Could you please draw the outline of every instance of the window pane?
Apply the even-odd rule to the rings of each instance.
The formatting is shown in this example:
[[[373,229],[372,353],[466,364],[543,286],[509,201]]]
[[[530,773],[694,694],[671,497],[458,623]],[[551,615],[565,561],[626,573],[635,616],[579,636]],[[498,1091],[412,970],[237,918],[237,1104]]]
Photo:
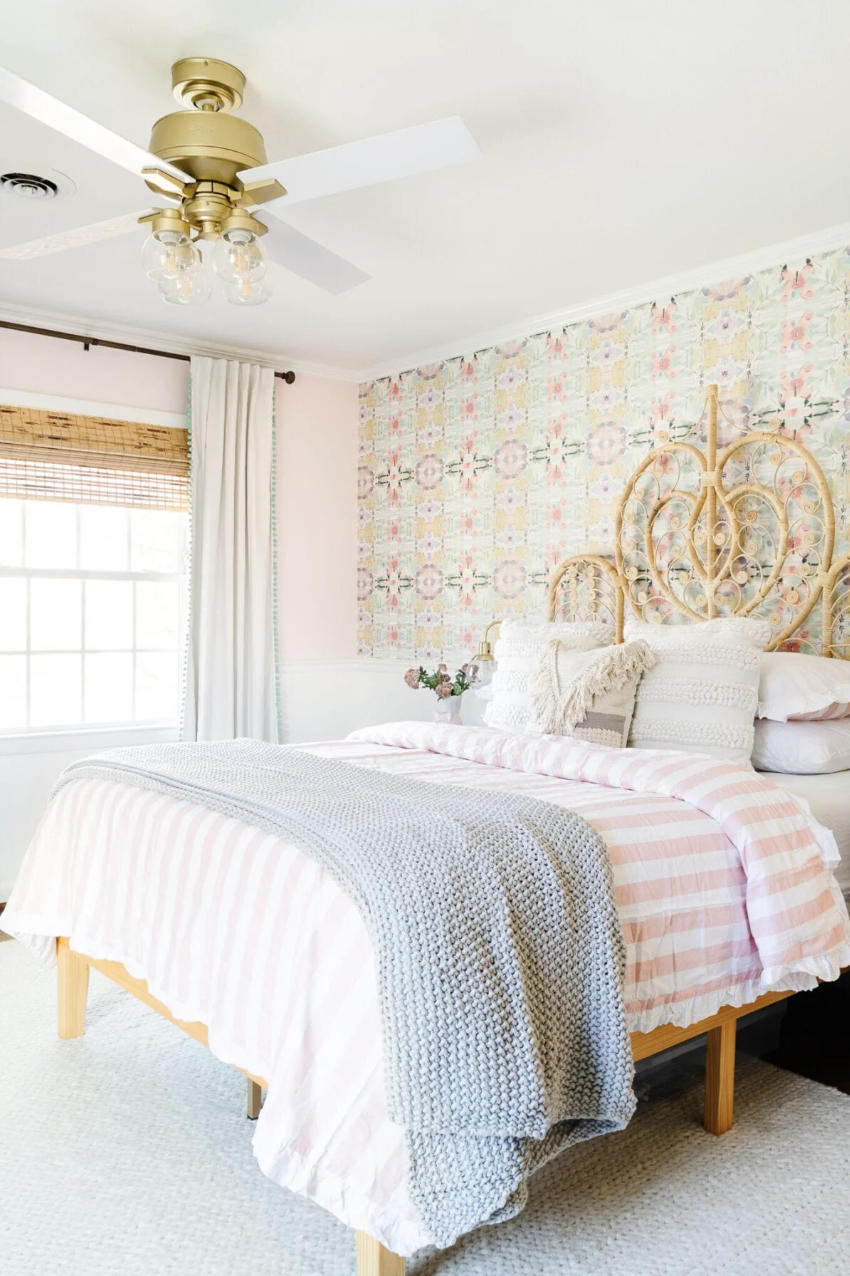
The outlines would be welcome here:
[[[46,651],[81,650],[81,612],[82,582],[76,580],[48,579],[31,579],[31,650]]]
[[[26,652],[26,580],[11,578],[0,579],[0,651],[13,652]]]
[[[26,656],[0,655],[0,729],[26,728]]]
[[[9,566],[18,567],[22,565],[23,555],[23,502],[15,499],[0,498],[0,566]]]
[[[133,583],[128,581],[87,581],[85,585],[85,650],[102,650],[131,649],[133,645]]]
[[[76,543],[76,507],[71,504],[34,501],[27,501],[26,506],[26,565],[32,567],[75,568],[77,564]]]
[[[136,644],[138,648],[176,648],[178,644],[179,622],[179,588],[177,582],[138,582],[136,586]]]
[[[137,656],[136,673],[136,720],[161,720],[176,721],[179,713],[179,678],[178,657],[176,653],[142,653]]]
[[[125,571],[128,566],[128,547],[129,531],[127,510],[109,507],[80,506],[80,567],[85,570],[114,571]]]
[[[131,721],[133,716],[132,701],[133,679],[132,654],[111,654],[86,655],[85,660],[85,722],[90,723],[121,722]]]
[[[82,721],[81,692],[81,655],[32,655],[31,660],[31,726],[60,726],[78,724]]]
[[[131,514],[131,570],[136,571],[147,571],[167,573],[184,571],[183,554],[187,523],[187,517],[184,513],[152,510],[133,510]]]

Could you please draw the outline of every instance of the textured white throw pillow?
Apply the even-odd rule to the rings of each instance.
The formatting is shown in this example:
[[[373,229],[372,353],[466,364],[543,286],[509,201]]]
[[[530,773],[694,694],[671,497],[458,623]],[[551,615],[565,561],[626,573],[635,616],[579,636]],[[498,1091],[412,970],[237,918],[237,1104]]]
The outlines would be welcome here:
[[[836,719],[850,716],[850,661],[786,652],[772,652],[763,654],[761,661],[758,714],[759,718],[783,722],[790,720],[805,720],[812,721]]]
[[[770,625],[765,621],[733,617],[697,623],[662,626],[627,620],[626,640],[645,639],[656,656],[656,666],[643,675],[638,690],[629,743],[636,748],[667,748],[717,756],[739,763],[749,763],[753,744],[753,721],[758,703],[761,651],[770,638]]]
[[[842,721],[782,722],[759,718],[756,722],[752,761],[757,770],[793,774],[827,774],[850,769],[850,718]]]
[[[572,650],[587,650],[608,645],[614,636],[611,628],[599,622],[549,622],[527,623],[523,621],[508,619],[502,623],[494,652],[496,667],[491,684],[493,692],[483,715],[486,725],[505,731],[526,732],[531,725],[528,682],[537,665],[541,650],[548,641],[556,637]]]
[[[656,658],[646,642],[637,641],[584,651],[570,649],[558,639],[552,639],[542,648],[537,667],[529,681],[530,700],[533,728],[544,734],[568,735],[588,742],[620,749],[627,744],[637,688],[642,673],[654,665]]]

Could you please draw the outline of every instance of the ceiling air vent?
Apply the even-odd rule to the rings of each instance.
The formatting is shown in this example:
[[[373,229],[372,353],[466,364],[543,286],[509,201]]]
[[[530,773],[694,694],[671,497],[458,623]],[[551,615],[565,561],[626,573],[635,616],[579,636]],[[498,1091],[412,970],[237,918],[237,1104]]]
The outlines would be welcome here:
[[[59,193],[59,185],[47,177],[21,172],[8,172],[0,175],[0,187],[6,192],[24,198],[36,200],[55,198]]]

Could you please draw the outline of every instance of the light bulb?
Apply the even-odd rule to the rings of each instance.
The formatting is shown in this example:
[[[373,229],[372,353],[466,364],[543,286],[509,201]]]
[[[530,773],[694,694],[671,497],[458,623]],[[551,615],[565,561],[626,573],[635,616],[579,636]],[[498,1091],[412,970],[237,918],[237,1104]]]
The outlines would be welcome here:
[[[199,264],[191,271],[184,272],[180,278],[159,281],[159,291],[162,298],[168,303],[178,305],[189,305],[202,303],[208,300],[211,294],[211,276],[209,271],[203,264]]]
[[[241,228],[225,231],[215,242],[213,248],[213,267],[225,286],[241,284],[246,280],[258,280],[266,274],[267,262],[265,251],[259,240],[251,231]]]
[[[478,670],[476,678],[476,682],[478,686],[483,687],[489,685],[492,680],[495,669],[495,662],[492,658],[489,660],[483,660],[478,663]]]
[[[171,229],[165,229],[152,233],[146,240],[143,247],[143,265],[149,277],[157,281],[166,280],[175,280],[196,267],[200,261],[200,255],[184,233]]]
[[[237,284],[223,283],[223,290],[225,298],[233,304],[247,306],[262,304],[269,300],[273,293],[268,278],[252,279],[250,277]]]

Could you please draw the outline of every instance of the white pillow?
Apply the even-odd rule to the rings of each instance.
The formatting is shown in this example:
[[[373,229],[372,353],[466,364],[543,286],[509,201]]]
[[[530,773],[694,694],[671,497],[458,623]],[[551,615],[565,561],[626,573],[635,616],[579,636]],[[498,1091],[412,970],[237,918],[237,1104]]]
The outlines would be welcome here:
[[[742,641],[763,651],[772,637],[772,630],[770,622],[759,617],[741,616],[717,617],[706,621],[684,621],[668,624],[642,622],[628,615],[625,621],[625,638],[629,640],[641,638],[658,644],[686,633],[705,640],[718,638],[722,641]]]
[[[629,620],[626,625],[626,639],[644,638],[656,656],[656,666],[643,674],[638,690],[629,743],[637,748],[665,748],[711,755],[744,764],[749,763],[753,744],[753,721],[757,707],[761,651],[770,636],[770,625],[765,621],[734,617],[696,623],[665,626]]]
[[[548,622],[530,623],[508,619],[502,623],[494,651],[496,667],[491,684],[492,696],[484,711],[484,721],[489,726],[506,731],[525,732],[531,724],[528,681],[537,664],[544,645],[553,638],[559,639],[570,650],[587,650],[608,645],[614,636],[611,628],[601,623],[591,622]]]
[[[780,722],[768,719],[758,719],[755,724],[755,737],[752,758],[753,765],[759,770],[789,774],[826,774],[850,769],[850,719],[828,722]]]
[[[850,661],[786,652],[772,652],[762,655],[759,694],[758,717],[783,722],[790,720],[805,720],[812,721],[842,718],[850,715]]]

